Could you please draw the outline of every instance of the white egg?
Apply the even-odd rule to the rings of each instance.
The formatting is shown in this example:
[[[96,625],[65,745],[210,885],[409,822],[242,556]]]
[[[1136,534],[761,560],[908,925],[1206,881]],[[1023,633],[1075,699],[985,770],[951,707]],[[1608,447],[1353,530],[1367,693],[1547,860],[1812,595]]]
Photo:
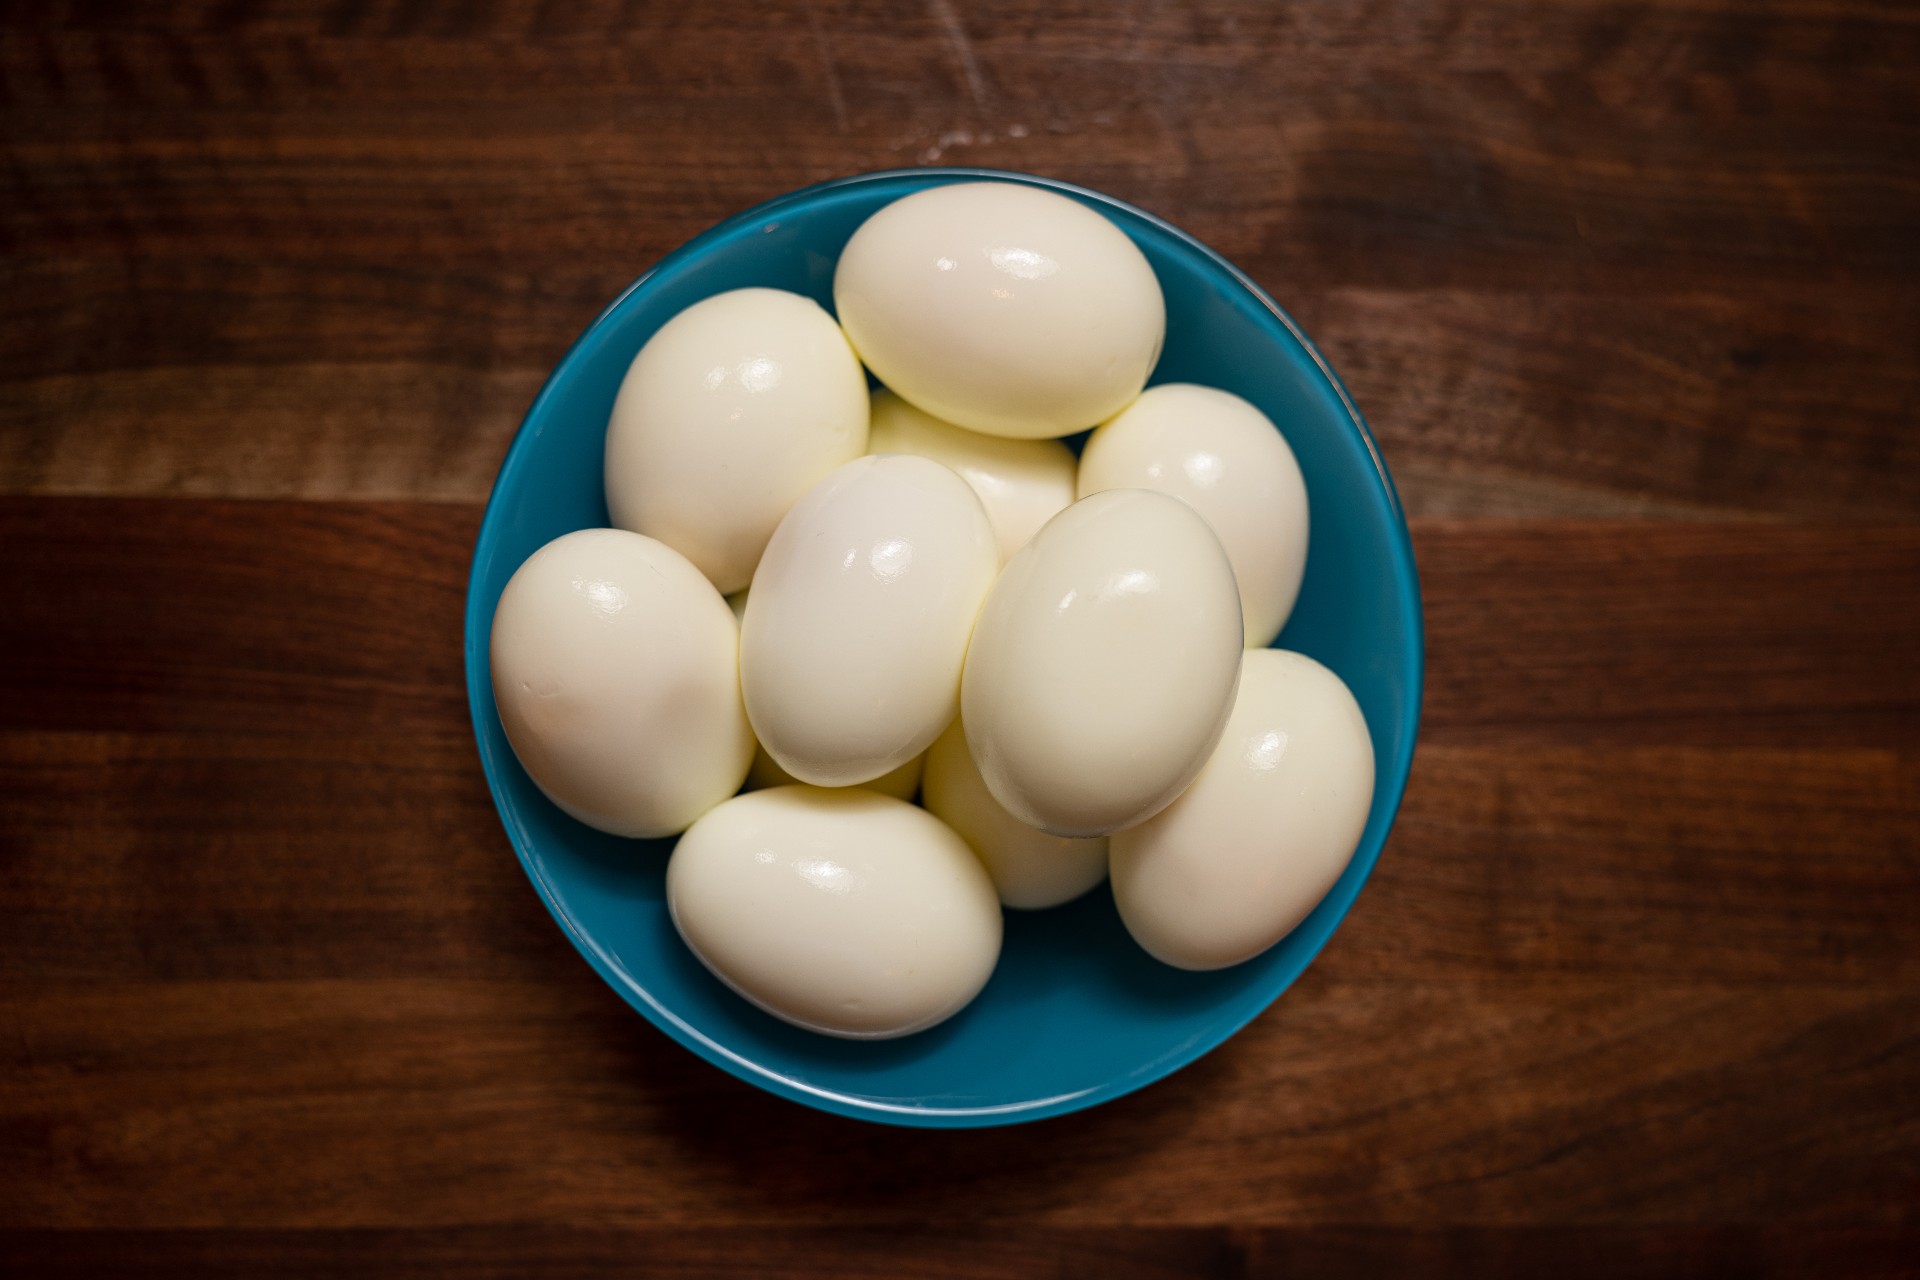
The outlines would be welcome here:
[[[860,785],[866,789],[904,801],[912,801],[920,787],[926,753],[922,753],[890,772]],[[757,746],[748,774],[746,786],[749,791],[796,784],[800,781],[785,770],[761,747]]]
[[[1057,440],[1016,440],[969,431],[933,417],[887,390],[872,394],[869,453],[908,453],[930,458],[955,470],[979,495],[993,528],[1003,564],[1052,517],[1075,500],[1076,462],[1071,450]]]
[[[929,414],[971,430],[1016,438],[1058,438],[1112,417],[1139,393],[1159,357],[1165,330],[1165,304],[1157,278],[1143,254],[1116,224],[1067,195],[1004,181],[934,186],[886,205],[857,229],[839,259],[834,282],[835,310],[860,357],[886,385]]]
[[[681,311],[647,341],[626,373],[612,411],[605,448],[605,490],[613,524],[658,538],[687,556],[723,594],[746,587],[772,530],[797,498],[832,469],[865,452],[868,424],[867,382],[856,357],[832,316],[809,298],[774,289],[748,288],[715,295]]]
[[[955,830],[966,841],[985,866],[1004,905],[1020,909],[1047,908],[1075,899],[1099,884],[1107,876],[1107,838],[1073,839],[1050,835],[1019,822],[994,799],[973,763],[960,720],[956,720],[927,752],[923,780],[923,802],[926,809]]]
[[[746,793],[711,810],[682,837],[669,860],[665,884],[672,919],[689,947],[718,978],[757,1007],[806,1029],[846,1038],[881,1039],[920,1031],[951,1017],[978,993],[993,972],[1002,940],[1002,919],[991,881],[960,836],[920,808],[858,788],[835,790],[794,786]]]
[[[1188,791],[1152,820],[1111,838],[1113,893],[1126,927],[1149,954],[1184,969],[1216,969],[1247,961],[1295,929],[1333,886],[1349,863],[1365,828],[1373,793],[1375,760],[1364,715],[1340,678],[1313,659],[1286,650],[1247,651],[1234,711],[1212,757]]]
[[[492,683],[501,723],[518,759],[541,790],[563,810],[593,827],[622,836],[655,837],[677,833],[740,787],[755,745],[743,710],[737,675],[738,628],[724,600],[691,563],[661,542],[624,530],[594,529],[572,532],[545,545],[518,568],[503,590],[493,618],[490,645]]]
[[[1239,675],[1242,627],[1233,573],[1218,540],[1200,516],[1180,500],[1146,490],[1120,490],[1084,498],[1053,519],[1003,570],[979,616],[965,666],[962,701],[965,730],[974,760],[994,797],[1018,820],[1058,836],[1095,837],[1139,823],[1169,804],[1196,774],[1221,734]]]
[[[749,718],[767,753],[794,777],[819,786],[857,785],[889,773],[922,753],[956,713],[961,669],[972,624],[998,565],[992,530],[977,496],[951,469],[910,454],[861,458],[840,468],[799,499],[768,543],[746,604],[741,645],[741,681]]]
[[[1222,390],[1188,384],[1167,384],[1154,387],[1092,434],[1084,448],[1078,472],[1078,496],[1119,488],[1149,488],[1181,498],[1208,520],[1228,554],[1239,583],[1247,648],[1265,647],[1280,633],[1299,593],[1307,552],[1309,517],[1306,487],[1292,451],[1271,420],[1244,399]]]

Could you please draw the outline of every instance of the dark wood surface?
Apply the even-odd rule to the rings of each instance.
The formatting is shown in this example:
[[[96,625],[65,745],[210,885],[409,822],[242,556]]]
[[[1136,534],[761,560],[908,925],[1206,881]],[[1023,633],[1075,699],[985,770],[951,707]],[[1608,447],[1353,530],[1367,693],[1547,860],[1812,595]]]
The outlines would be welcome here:
[[[1651,0],[928,4],[185,0],[0,5],[0,946],[0,1275],[1129,1276],[1897,1276],[1920,1268],[1920,10],[1897,2]],[[480,779],[459,680],[460,595],[480,503],[520,413],[570,339],[635,273],[704,226],[776,192],[840,173],[938,161],[1027,169],[1102,187],[1184,225],[1240,262],[1316,335],[1371,420],[1414,520],[1431,647],[1424,731],[1401,821],[1352,917],[1294,991],[1222,1049],[1139,1095],[1039,1126],[970,1133],[902,1132],[833,1119],[762,1095],[672,1046],[601,986],[552,926],[516,867]]]

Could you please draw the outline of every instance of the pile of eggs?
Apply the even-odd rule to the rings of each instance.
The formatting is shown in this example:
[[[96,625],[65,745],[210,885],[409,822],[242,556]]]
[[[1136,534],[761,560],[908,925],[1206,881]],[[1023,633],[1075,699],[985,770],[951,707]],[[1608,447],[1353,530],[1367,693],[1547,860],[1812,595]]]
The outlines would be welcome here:
[[[625,837],[679,836],[665,874],[670,915],[686,944],[722,982],[769,1013],[825,1035],[881,1039],[929,1028],[962,1008],[987,984],[1001,949],[1002,909],[1042,910],[1110,882],[1122,921],[1144,949],[1170,966],[1212,970],[1252,959],[1292,930],[1336,882],[1359,842],[1373,797],[1373,751],[1362,712],[1341,679],[1306,655],[1268,648],[1291,612],[1307,558],[1308,494],[1286,439],[1253,404],[1220,389],[1148,382],[1165,338],[1166,306],[1151,266],[1118,226],[1069,197],[1014,183],[974,182],[932,187],[884,206],[855,231],[834,271],[835,318],[809,298],[769,288],[734,289],[687,307],[649,338],[624,377],[607,429],[604,485],[613,528],[577,530],[535,551],[506,584],[492,621],[491,676],[501,723],[520,763],[549,799],[584,824]],[[1094,427],[1078,459],[1060,438]]]

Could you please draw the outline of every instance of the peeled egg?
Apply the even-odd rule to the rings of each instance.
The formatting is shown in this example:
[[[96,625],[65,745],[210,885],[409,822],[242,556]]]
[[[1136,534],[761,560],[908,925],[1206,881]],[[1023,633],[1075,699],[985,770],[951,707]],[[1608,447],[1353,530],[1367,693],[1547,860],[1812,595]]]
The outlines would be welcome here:
[[[1235,707],[1220,742],[1193,785],[1162,813],[1110,840],[1114,897],[1128,930],[1149,953],[1170,965],[1197,970],[1224,968],[1257,956],[1294,929],[1332,888],[1351,858],[1365,829],[1373,795],[1374,756],[1365,718],[1340,677],[1309,657],[1288,651],[1259,649],[1246,652]]]
[[[986,867],[1004,906],[1030,910],[1054,906],[1077,898],[1104,880],[1107,874],[1107,838],[1073,839],[1050,835],[1019,822],[993,798],[972,760],[961,723],[957,720],[927,751],[922,798],[926,809],[955,830],[965,840]]]
[[[864,453],[869,423],[865,374],[837,323],[816,303],[795,293],[749,287],[722,293],[694,304],[672,318],[644,345],[625,375],[613,408],[605,448],[605,498],[614,524],[657,538],[687,556],[724,595],[746,587],[772,530],[799,496],[836,467]]]
[[[759,1008],[806,1029],[847,1038],[876,1039],[905,1035],[938,1024],[966,1005],[986,983],[998,959],[1003,923],[991,881],[962,839],[923,809],[858,788],[838,790],[791,786],[745,793],[708,812],[681,838],[668,863],[665,886],[672,919],[690,949],[723,982]]]
[[[888,773],[863,784],[867,789],[902,800],[913,801],[920,785],[925,754],[923,753]],[[751,790],[794,784],[799,781],[784,769],[757,743],[745,786]],[[743,618],[749,591],[741,591],[726,599],[737,619]]]
[[[1078,473],[1079,496],[1120,488],[1150,488],[1182,499],[1206,518],[1219,537],[1234,568],[1241,597],[1246,647],[1265,647],[1279,634],[1298,596],[1307,554],[1309,519],[1307,491],[1295,455],[1269,418],[1242,398],[1225,391],[1189,384],[1166,384],[1147,389],[1140,398],[1094,432],[1084,447]]]
[[[1003,181],[933,186],[884,206],[857,229],[839,259],[834,282],[835,310],[860,357],[887,386],[936,418],[982,433],[1028,439],[1064,436],[1106,420],[1139,394],[1160,355],[1167,317],[1162,291],[1148,260],[1117,225],[1085,205],[1055,192]]]
[[[1003,570],[978,617],[964,670],[962,713],[971,753],[990,792],[1017,820],[1057,836],[1100,836],[1145,820],[1171,802],[1196,775],[1221,734],[1239,677],[1242,627],[1234,575],[1217,538],[1201,517],[1179,499],[1147,490],[1117,490],[1084,498],[1054,518]]]
[[[754,750],[736,675],[738,628],[725,602],[692,563],[655,539],[622,530],[590,529],[567,534],[541,547],[511,576],[495,609],[490,640],[491,676],[501,724],[516,755],[537,786],[560,808],[590,826],[622,836],[655,837],[677,833],[739,788]]]
[[[923,753],[888,773],[860,785],[871,791],[905,801],[912,801],[919,789],[926,755]],[[746,787],[751,791],[786,785],[793,785],[799,781],[785,770],[761,747],[757,747],[747,775]]]
[[[990,523],[976,495],[950,468],[911,454],[863,457],[843,466],[806,493],[783,519],[766,548],[746,603],[741,644],[741,683],[748,715],[761,744],[782,768],[804,782],[830,787],[862,784],[897,769],[925,750],[956,713],[961,668],[974,619],[997,570],[997,555]]]
[[[986,508],[1003,564],[1052,517],[1074,501],[1076,464],[1072,452],[1058,440],[1016,440],[969,431],[938,420],[887,390],[874,391],[871,404],[870,454],[905,453],[928,457],[953,469],[972,487]]]

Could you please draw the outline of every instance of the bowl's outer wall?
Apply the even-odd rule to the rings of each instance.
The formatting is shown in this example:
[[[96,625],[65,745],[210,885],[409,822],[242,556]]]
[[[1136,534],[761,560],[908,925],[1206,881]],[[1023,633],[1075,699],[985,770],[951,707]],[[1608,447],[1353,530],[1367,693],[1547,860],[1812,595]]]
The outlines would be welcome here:
[[[1407,527],[1372,439],[1331,370],[1278,308],[1224,260],[1170,226],[1112,199],[1053,181],[973,170],[918,170],[845,179],[786,196],[714,228],[662,262],[611,305],[566,356],[532,407],[507,456],[486,513],[473,562],[466,621],[467,678],[478,743],[493,794],[519,858],[555,917],[606,981],[670,1036],[732,1073],[774,1092],[834,1112],[902,1124],[955,1127],[1014,1122],[1076,1110],[1144,1086],[1213,1048],[1269,1005],[1312,960],[1347,911],[1378,858],[1406,782],[1417,727],[1422,668],[1420,603]],[[1301,464],[1311,501],[1310,555],[1297,609],[1276,645],[1309,653],[1339,673],[1358,697],[1373,736],[1379,768],[1369,824],[1353,863],[1319,908],[1284,941],[1250,963],[1212,974],[1182,973],[1153,961],[1127,938],[1105,886],[1070,906],[1040,913],[1009,912],[1003,959],[982,996],[946,1024],[900,1041],[842,1042],[794,1029],[748,1006],[711,977],[680,942],[664,908],[664,867],[672,841],[634,842],[597,834],[563,815],[538,792],[514,759],[496,717],[487,668],[492,609],[513,570],[552,537],[608,522],[602,489],[603,432],[625,368],[650,334],[685,306],[723,290],[752,285],[792,289],[831,307],[831,279],[838,252],[859,224],[884,203],[935,183],[986,177],[1037,183],[1089,203],[1119,224],[1148,256],[1168,297],[1168,339],[1154,382],[1190,381],[1224,388],[1251,400],[1281,427]]]

